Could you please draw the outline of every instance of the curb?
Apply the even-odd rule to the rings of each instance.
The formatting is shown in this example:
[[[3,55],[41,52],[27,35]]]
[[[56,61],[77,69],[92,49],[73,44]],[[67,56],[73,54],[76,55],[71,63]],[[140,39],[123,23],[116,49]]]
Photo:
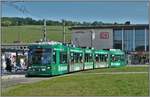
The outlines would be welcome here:
[[[20,78],[24,78],[26,76],[24,75],[5,75],[0,77],[2,78],[0,79],[7,79]]]

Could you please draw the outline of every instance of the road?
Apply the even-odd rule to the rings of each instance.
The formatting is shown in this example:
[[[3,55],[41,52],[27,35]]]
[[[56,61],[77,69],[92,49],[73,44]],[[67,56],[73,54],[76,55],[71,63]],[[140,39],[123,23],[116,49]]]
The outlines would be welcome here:
[[[9,75],[2,78],[1,79],[1,89],[4,89],[18,84],[25,83],[31,83],[38,82],[44,80],[46,80],[58,77],[69,76],[75,74],[73,73],[69,74],[67,74],[59,76],[49,77],[25,77],[25,75]]]
[[[47,77],[47,78],[42,77],[44,78],[40,77],[42,78],[30,78],[22,77],[18,77],[16,78],[6,79],[2,79],[1,81],[1,85],[2,89],[4,89],[11,86],[21,83],[29,83],[38,82],[38,81],[50,79],[50,78]]]

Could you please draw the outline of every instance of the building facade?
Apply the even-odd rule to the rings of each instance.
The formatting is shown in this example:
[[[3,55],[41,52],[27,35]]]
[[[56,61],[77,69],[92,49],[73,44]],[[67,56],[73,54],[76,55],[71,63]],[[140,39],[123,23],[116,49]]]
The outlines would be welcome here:
[[[80,47],[92,47],[96,49],[109,49],[113,48],[116,49],[120,49],[126,52],[127,53],[137,54],[138,53],[140,52],[144,53],[149,51],[149,25],[147,24],[123,24],[121,25],[116,24],[112,25],[105,25],[89,27],[73,27],[71,28],[72,32],[72,43],[77,46]],[[134,55],[136,56],[138,55]],[[134,52],[136,53],[133,53]]]
[[[94,27],[72,27],[72,43],[77,46],[82,47],[93,47],[96,49],[105,49],[110,48],[121,49],[125,51],[131,52],[132,51],[148,51],[149,49],[149,25],[147,24],[138,24],[134,25],[128,24],[129,25],[125,24],[127,25],[105,25]]]

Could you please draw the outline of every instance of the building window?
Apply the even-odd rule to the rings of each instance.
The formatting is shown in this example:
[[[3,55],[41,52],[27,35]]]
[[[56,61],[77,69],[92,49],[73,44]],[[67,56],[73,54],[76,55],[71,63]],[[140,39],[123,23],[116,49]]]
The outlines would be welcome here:
[[[129,30],[124,30],[124,36],[123,34],[124,38],[123,37],[124,40],[124,50],[127,51],[133,51],[133,29]]]
[[[113,45],[115,49],[122,49],[122,30],[121,29],[119,30],[114,30],[113,37]]]
[[[135,32],[135,50],[138,51],[144,51],[145,49],[145,30],[143,29],[136,29]]]
[[[145,39],[147,39],[146,43],[147,51],[149,51],[149,30],[147,30],[147,36],[146,34],[147,38]]]

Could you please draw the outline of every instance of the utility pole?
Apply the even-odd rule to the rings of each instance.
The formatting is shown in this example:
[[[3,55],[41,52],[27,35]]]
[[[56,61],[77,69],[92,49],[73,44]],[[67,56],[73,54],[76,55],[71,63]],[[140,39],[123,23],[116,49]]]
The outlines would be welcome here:
[[[65,28],[65,20],[62,20],[63,28],[63,41],[62,39],[63,43],[65,43],[65,31],[66,33]]]
[[[43,41],[46,42],[47,41],[46,34],[46,20],[44,18],[44,26],[43,37]]]

